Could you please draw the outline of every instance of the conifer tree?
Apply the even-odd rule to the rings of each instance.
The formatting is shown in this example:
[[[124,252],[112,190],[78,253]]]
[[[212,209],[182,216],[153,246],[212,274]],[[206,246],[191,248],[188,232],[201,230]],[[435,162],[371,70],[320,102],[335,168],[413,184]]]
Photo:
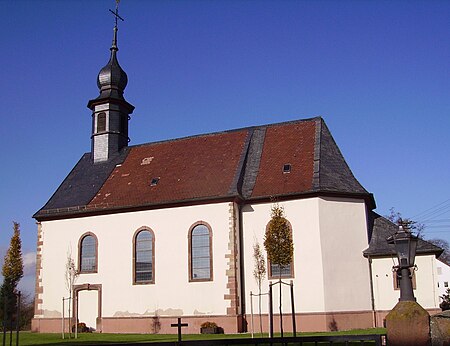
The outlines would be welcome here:
[[[290,264],[293,256],[293,241],[291,232],[288,221],[284,216],[284,209],[276,204],[276,205],[272,207],[271,214],[271,219],[265,233],[264,242],[264,246],[266,250],[268,258],[272,265],[279,265],[280,280],[281,278],[281,268]]]
[[[268,259],[272,265],[277,265],[279,273],[279,299],[280,327],[281,335],[283,338],[282,297],[281,289],[282,283],[281,279],[282,275],[282,268],[290,264],[293,256],[293,240],[291,231],[287,220],[284,216],[284,209],[277,204],[275,204],[271,210],[271,219],[265,233],[264,242],[264,246],[267,253]]]
[[[5,318],[10,319],[15,310],[16,300],[16,289],[19,282],[23,275],[23,264],[20,233],[20,226],[18,222],[13,222],[13,235],[10,241],[10,245],[4,259],[4,263],[2,269],[2,273],[4,280],[0,290],[0,309],[3,309],[1,318]]]

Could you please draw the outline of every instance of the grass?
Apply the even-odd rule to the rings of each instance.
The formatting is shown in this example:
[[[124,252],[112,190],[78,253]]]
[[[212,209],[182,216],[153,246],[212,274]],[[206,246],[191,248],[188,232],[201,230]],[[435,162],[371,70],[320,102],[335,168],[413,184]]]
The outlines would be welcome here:
[[[68,334],[63,341],[61,334],[21,332],[19,338],[21,346],[36,345],[80,345],[103,344],[126,343],[155,342],[177,341],[177,335],[169,334],[117,334],[95,333],[86,333],[78,334],[78,339],[68,339]],[[371,329],[331,332],[309,333],[301,333],[302,336],[337,335],[353,335],[384,334],[386,332],[384,328]],[[248,333],[240,334],[218,334],[214,335],[208,334],[195,334],[183,335],[183,340],[210,340],[214,339],[247,338],[252,336]],[[8,333],[5,341],[7,346],[10,343],[9,334]],[[13,335],[12,345],[16,345],[15,336],[15,332]],[[2,345],[3,339],[3,333],[0,338]],[[292,336],[288,333],[285,333],[285,336]],[[260,337],[260,334],[255,334],[255,337]],[[263,337],[267,337],[266,333]]]

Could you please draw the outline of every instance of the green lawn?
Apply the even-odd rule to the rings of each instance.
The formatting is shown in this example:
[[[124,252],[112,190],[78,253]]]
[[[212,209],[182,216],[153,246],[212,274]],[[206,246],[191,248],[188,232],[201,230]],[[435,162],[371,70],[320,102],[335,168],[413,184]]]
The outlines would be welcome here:
[[[19,338],[21,346],[34,345],[86,345],[94,343],[98,344],[129,343],[176,341],[177,335],[141,334],[114,334],[92,333],[87,333],[79,334],[77,339],[69,339],[67,334],[66,339],[62,339],[61,334],[42,334],[26,332],[21,332]],[[345,335],[378,334],[385,334],[385,328],[357,330],[337,332],[321,333],[301,333],[300,336],[321,335]],[[196,335],[183,335],[183,340],[197,340],[214,339],[237,338],[250,338],[251,336],[248,332],[241,334],[230,334],[208,335],[194,334]],[[6,338],[6,345],[10,344],[9,333]],[[13,335],[12,345],[15,345],[15,332]],[[3,334],[1,334],[0,339],[3,343]],[[292,336],[288,333],[285,333],[285,336]],[[259,337],[259,334],[255,334],[255,337]]]

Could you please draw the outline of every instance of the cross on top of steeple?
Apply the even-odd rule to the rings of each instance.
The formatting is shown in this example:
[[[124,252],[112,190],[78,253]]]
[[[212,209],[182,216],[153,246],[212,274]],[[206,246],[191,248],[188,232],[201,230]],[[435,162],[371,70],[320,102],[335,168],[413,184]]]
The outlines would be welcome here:
[[[115,16],[115,20],[114,33],[113,40],[111,49],[118,50],[117,43],[117,39],[118,23],[118,19],[119,19],[123,21],[125,20],[119,15],[118,7],[119,7],[120,0],[116,0],[116,6],[115,11],[112,11],[110,8],[109,11]]]

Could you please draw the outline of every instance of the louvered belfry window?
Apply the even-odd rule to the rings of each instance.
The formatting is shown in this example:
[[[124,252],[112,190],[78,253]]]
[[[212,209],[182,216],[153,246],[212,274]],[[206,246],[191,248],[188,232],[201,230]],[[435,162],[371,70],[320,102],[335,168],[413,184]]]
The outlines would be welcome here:
[[[106,131],[106,113],[102,112],[98,114],[97,119],[97,133]]]

